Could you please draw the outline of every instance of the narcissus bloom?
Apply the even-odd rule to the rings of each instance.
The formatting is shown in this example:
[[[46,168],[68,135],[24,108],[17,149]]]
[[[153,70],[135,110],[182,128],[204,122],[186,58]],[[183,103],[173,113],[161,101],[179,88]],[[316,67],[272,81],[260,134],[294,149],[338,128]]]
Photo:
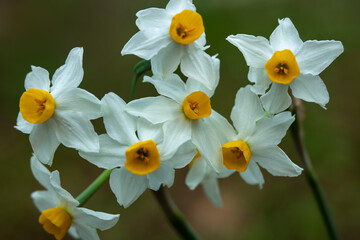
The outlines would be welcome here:
[[[114,93],[110,93],[105,95],[102,101],[102,110],[104,122],[107,133],[100,136],[100,149],[99,153],[94,153],[80,152],[81,156],[99,167],[109,169],[121,167],[113,170],[110,176],[110,186],[116,197],[119,204],[127,207],[133,203],[147,188],[157,191],[161,185],[172,186],[174,179],[174,169],[185,167],[193,158],[196,154],[195,147],[190,141],[184,142],[180,142],[170,138],[171,136],[163,134],[162,126],[160,124],[154,125],[146,120],[131,116],[124,111],[126,103]]]
[[[97,135],[89,119],[95,119],[100,117],[100,101],[92,94],[78,87],[82,80],[84,74],[82,66],[83,48],[74,48],[70,52],[66,60],[65,65],[61,66],[55,73],[51,82],[52,86],[50,87],[49,72],[42,68],[32,66],[32,71],[26,75],[25,86],[26,92],[23,93],[20,99],[20,111],[18,115],[16,128],[24,133],[30,134],[30,140],[34,153],[41,162],[50,165],[52,164],[53,156],[60,143],[68,147],[79,149],[86,151],[99,151],[99,145],[98,135]]]
[[[192,79],[188,79],[186,84],[182,81],[178,75],[174,74],[169,78],[164,81],[148,77],[144,77],[144,82],[151,82],[162,96],[152,97],[147,97],[130,102],[126,108],[126,111],[133,115],[142,117],[148,120],[154,124],[164,123],[164,134],[174,141],[181,143],[191,140],[200,152],[208,161],[211,167],[218,172],[222,167],[221,144],[218,137],[219,133],[224,131],[225,127],[229,125],[226,119],[211,108],[210,98],[213,94],[214,90],[210,91],[200,83]]]
[[[208,161],[206,161],[199,151],[190,164],[190,169],[186,177],[186,184],[192,191],[200,184],[201,184],[206,195],[216,206],[222,206],[222,201],[218,182],[217,178],[225,178],[231,175],[235,170],[229,170],[223,166],[219,173],[215,172],[213,168],[208,165]]]
[[[36,159],[36,157],[31,157],[31,168],[34,176],[46,190],[38,191],[32,193],[31,196],[36,206],[41,213],[39,218],[39,222],[43,227],[45,231],[53,235],[58,240],[63,239],[68,231],[73,237],[88,240],[98,240],[99,238],[96,229],[106,230],[114,226],[117,222],[119,218],[119,214],[114,215],[101,212],[97,212],[86,208],[78,207],[79,203],[71,194],[61,187],[60,182],[59,172],[55,171],[51,172]]]
[[[216,88],[216,77],[210,72],[212,61],[210,56],[204,52],[207,47],[205,47],[206,42],[202,17],[196,10],[191,0],[170,0],[165,9],[151,8],[139,11],[136,15],[137,17],[136,24],[140,31],[133,36],[126,44],[122,50],[122,55],[133,54],[138,56],[144,59],[151,60],[152,71],[155,76],[166,79],[174,72],[181,62],[181,70],[183,74],[190,78],[194,78],[204,84],[207,88],[212,89]]]
[[[227,38],[228,41],[237,47],[243,54],[248,66],[250,66],[248,77],[250,81],[256,84],[251,88],[255,92],[262,95],[261,100],[267,112],[273,114],[280,112],[289,107],[291,103],[291,99],[288,93],[288,87],[290,87],[294,96],[309,102],[315,102],[325,108],[329,100],[329,94],[323,81],[318,75],[338,57],[344,51],[341,41],[318,41],[312,40],[303,42],[300,38],[297,30],[289,18],[279,20],[279,25],[271,35],[269,41],[263,37],[257,37],[244,34],[232,35]],[[265,93],[271,83],[272,85],[269,91]]]
[[[238,171],[243,179],[250,184],[259,184],[260,188],[264,182],[262,174],[258,165],[264,168],[270,173],[275,176],[285,176],[292,177],[300,175],[303,169],[293,163],[283,151],[277,146],[285,135],[289,127],[295,119],[290,112],[283,112],[276,115],[271,118],[264,117],[264,111],[257,95],[250,90],[250,86],[239,90],[236,96],[235,104],[231,113],[231,118],[238,133],[227,134],[227,143],[222,145],[223,162],[226,168]]]

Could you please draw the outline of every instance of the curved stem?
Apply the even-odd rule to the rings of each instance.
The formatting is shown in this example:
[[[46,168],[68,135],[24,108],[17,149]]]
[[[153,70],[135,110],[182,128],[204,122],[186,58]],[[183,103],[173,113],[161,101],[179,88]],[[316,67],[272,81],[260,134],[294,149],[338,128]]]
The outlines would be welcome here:
[[[186,220],[182,214],[176,206],[170,197],[169,193],[162,187],[157,191],[151,191],[153,192],[161,207],[169,221],[172,225],[177,231],[180,236],[187,240],[198,240],[199,238],[193,230],[188,224]]]
[[[313,166],[305,145],[304,134],[304,130],[302,125],[302,121],[304,118],[305,113],[304,108],[300,100],[293,97],[293,106],[296,113],[296,117],[295,122],[291,126],[291,131],[294,142],[296,148],[303,166],[306,179],[311,188],[316,200],[324,221],[329,235],[330,239],[335,240],[341,239],[340,237],[334,221],[331,212],[324,194],[319,182],[316,172]]]
[[[78,200],[80,204],[77,206],[79,207],[83,206],[88,200],[103,184],[109,177],[111,172],[112,172],[112,169],[108,170],[105,170],[80,194],[76,199],[77,200]]]

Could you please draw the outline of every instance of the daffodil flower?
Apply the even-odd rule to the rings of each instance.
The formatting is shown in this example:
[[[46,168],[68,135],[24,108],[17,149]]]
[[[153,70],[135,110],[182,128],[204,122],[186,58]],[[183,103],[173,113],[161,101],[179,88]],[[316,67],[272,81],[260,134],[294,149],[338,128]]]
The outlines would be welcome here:
[[[303,42],[300,38],[297,30],[289,18],[279,20],[279,25],[271,35],[269,41],[264,37],[241,34],[228,36],[227,40],[238,48],[243,54],[248,66],[250,66],[248,77],[250,81],[256,84],[251,88],[255,93],[263,95],[261,100],[267,112],[273,114],[280,112],[289,107],[291,103],[291,99],[288,93],[288,88],[290,87],[293,95],[305,101],[317,103],[324,108],[329,100],[329,94],[323,81],[318,75],[338,57],[344,51],[341,41],[319,41],[311,40]],[[270,89],[266,94],[264,93],[271,83],[272,85]]]
[[[23,93],[20,99],[20,111],[18,115],[16,128],[24,133],[30,134],[29,139],[35,155],[43,163],[51,165],[54,154],[60,143],[68,147],[79,149],[86,151],[99,151],[99,145],[98,137],[89,119],[95,119],[100,117],[100,101],[92,94],[78,87],[82,80],[83,76],[82,60],[83,56],[83,48],[74,48],[70,52],[64,65],[57,69],[51,81],[52,85],[50,88],[49,72],[42,68],[32,66],[32,71],[26,75],[25,86],[26,92]]]
[[[219,173],[215,172],[213,168],[209,166],[209,165],[205,158],[198,152],[190,164],[190,169],[186,177],[185,181],[187,186],[193,191],[200,183],[207,197],[218,207],[222,206],[222,201],[218,182],[217,178],[225,178],[231,175],[235,170],[230,170],[226,168],[222,168]]]
[[[239,90],[236,96],[235,103],[231,113],[231,118],[233,122],[234,126],[238,133],[234,133],[227,135],[227,142],[222,145],[223,163],[226,168],[238,171],[243,179],[250,184],[258,184],[262,186],[264,182],[262,174],[258,165],[264,168],[270,173],[275,176],[282,176],[295,177],[302,173],[302,169],[292,162],[284,152],[277,146],[285,135],[287,130],[294,120],[290,112],[283,112],[276,115],[271,118],[264,117],[264,111],[257,95],[250,90],[250,86]]]
[[[128,114],[124,110],[127,104],[113,92],[105,95],[102,101],[102,110],[104,122],[107,134],[100,135],[100,149],[99,153],[94,153],[80,152],[81,156],[99,167],[107,169],[119,168],[113,170],[110,176],[110,186],[116,197],[119,204],[128,207],[148,188],[157,191],[161,185],[172,186],[174,179],[174,169],[185,167],[193,158],[196,154],[194,145],[189,141],[184,143],[169,139],[170,136],[164,135],[161,124],[154,125],[144,119],[139,119]]]
[[[206,42],[202,17],[196,10],[191,0],[170,0],[165,9],[155,8],[151,8],[139,11],[136,15],[137,17],[136,24],[140,31],[135,34],[126,44],[122,50],[122,55],[133,54],[138,56],[144,59],[151,60],[152,72],[159,78],[165,79],[177,69],[180,63],[181,70],[183,74],[190,78],[195,78],[210,89],[216,88],[216,77],[210,72],[212,61],[210,56],[204,52],[207,47],[205,47]]]
[[[78,207],[79,203],[71,194],[61,187],[59,173],[57,170],[50,173],[48,169],[43,165],[39,161],[36,157],[31,157],[31,168],[34,176],[42,186],[46,188],[46,190],[32,192],[31,196],[36,206],[41,213],[39,218],[39,222],[43,227],[45,231],[53,235],[58,240],[63,239],[67,232],[74,237],[89,240],[98,240],[99,238],[96,229],[106,230],[114,226],[117,222],[119,218],[119,214],[114,215],[101,212],[97,212],[86,208]]]
[[[219,171],[222,167],[221,144],[218,137],[219,133],[224,131],[229,124],[226,119],[211,108],[210,98],[213,94],[214,90],[211,91],[197,81],[189,78],[185,84],[178,75],[173,74],[166,81],[158,80],[148,77],[144,77],[144,82],[151,82],[162,96],[152,97],[147,97],[130,102],[126,108],[126,111],[133,115],[142,117],[148,120],[154,124],[164,123],[164,132],[165,136],[169,136],[170,141],[181,143],[191,140],[200,152],[208,161],[210,165],[214,170]]]

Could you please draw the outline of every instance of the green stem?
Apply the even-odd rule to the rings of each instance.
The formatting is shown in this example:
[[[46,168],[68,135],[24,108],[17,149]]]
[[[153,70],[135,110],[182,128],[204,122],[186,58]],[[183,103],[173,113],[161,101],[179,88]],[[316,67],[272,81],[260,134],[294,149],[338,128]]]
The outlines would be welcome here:
[[[296,113],[296,117],[295,121],[291,126],[291,131],[294,142],[296,148],[303,166],[306,179],[311,188],[321,213],[327,229],[330,239],[335,240],[339,240],[340,238],[339,234],[325,196],[321,187],[315,170],[313,166],[306,147],[305,145],[304,130],[302,125],[302,121],[304,117],[304,109],[302,104],[300,100],[293,97],[294,107]]]
[[[169,193],[162,187],[157,191],[151,191],[153,192],[161,207],[169,221],[172,225],[177,231],[180,236],[187,240],[198,240],[199,238],[190,226],[186,221],[186,220],[182,214],[176,206],[170,197]]]
[[[80,207],[84,205],[88,200],[103,184],[109,177],[111,172],[112,172],[112,169],[108,169],[110,170],[104,170],[87,188],[75,199],[79,201],[79,203],[80,203],[78,207]]]

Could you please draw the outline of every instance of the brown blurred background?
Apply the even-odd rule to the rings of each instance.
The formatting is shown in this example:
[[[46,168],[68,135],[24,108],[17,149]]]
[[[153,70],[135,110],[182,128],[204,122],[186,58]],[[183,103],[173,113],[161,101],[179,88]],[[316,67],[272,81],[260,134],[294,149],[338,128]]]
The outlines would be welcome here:
[[[112,91],[128,101],[133,67],[140,59],[135,56],[121,56],[120,51],[124,45],[137,30],[135,23],[137,11],[153,6],[164,8],[167,0],[106,1],[80,0],[75,1],[43,0],[0,0],[0,107],[1,111],[0,126],[0,152],[1,156],[0,179],[1,194],[0,203],[0,239],[52,239],[37,222],[39,213],[30,199],[31,192],[42,189],[30,173],[29,160],[32,152],[27,136],[13,128],[18,112],[18,101],[24,89],[24,80],[32,65],[44,67],[52,75],[57,68],[63,64],[70,49],[76,46],[84,46],[84,66],[85,74],[81,87],[91,92],[101,99],[106,93]],[[305,104],[307,111],[305,125],[307,146],[343,239],[359,239],[360,220],[359,137],[359,101],[360,31],[360,1],[354,0],[337,1],[333,0],[304,1],[280,0],[271,1],[263,0],[195,0],[198,12],[203,16],[208,43],[212,47],[206,51],[210,54],[218,53],[221,60],[221,80],[212,102],[213,108],[228,118],[238,89],[248,84],[247,77],[248,68],[241,53],[224,39],[229,35],[240,33],[269,37],[277,25],[277,18],[291,17],[303,40],[342,40],[346,51],[321,75],[331,93],[327,111],[314,104]],[[327,234],[318,209],[303,175],[297,178],[287,178],[273,177],[264,171],[265,183],[263,190],[247,185],[236,174],[220,182],[224,207],[216,208],[205,197],[201,188],[191,191],[183,184],[187,169],[177,172],[175,183],[170,190],[174,200],[203,239],[327,239]],[[121,214],[118,224],[110,230],[98,233],[102,239],[178,239],[177,234],[168,223],[151,192],[147,191],[132,205],[127,209],[119,207],[107,183],[85,206],[95,210]],[[58,169],[61,175],[62,185],[76,197],[102,170],[80,158],[75,150],[61,146],[56,152],[52,170]],[[299,163],[291,139],[288,135],[281,145],[294,162]],[[150,84],[138,84],[136,98],[157,94]],[[101,127],[101,120],[95,123]]]

